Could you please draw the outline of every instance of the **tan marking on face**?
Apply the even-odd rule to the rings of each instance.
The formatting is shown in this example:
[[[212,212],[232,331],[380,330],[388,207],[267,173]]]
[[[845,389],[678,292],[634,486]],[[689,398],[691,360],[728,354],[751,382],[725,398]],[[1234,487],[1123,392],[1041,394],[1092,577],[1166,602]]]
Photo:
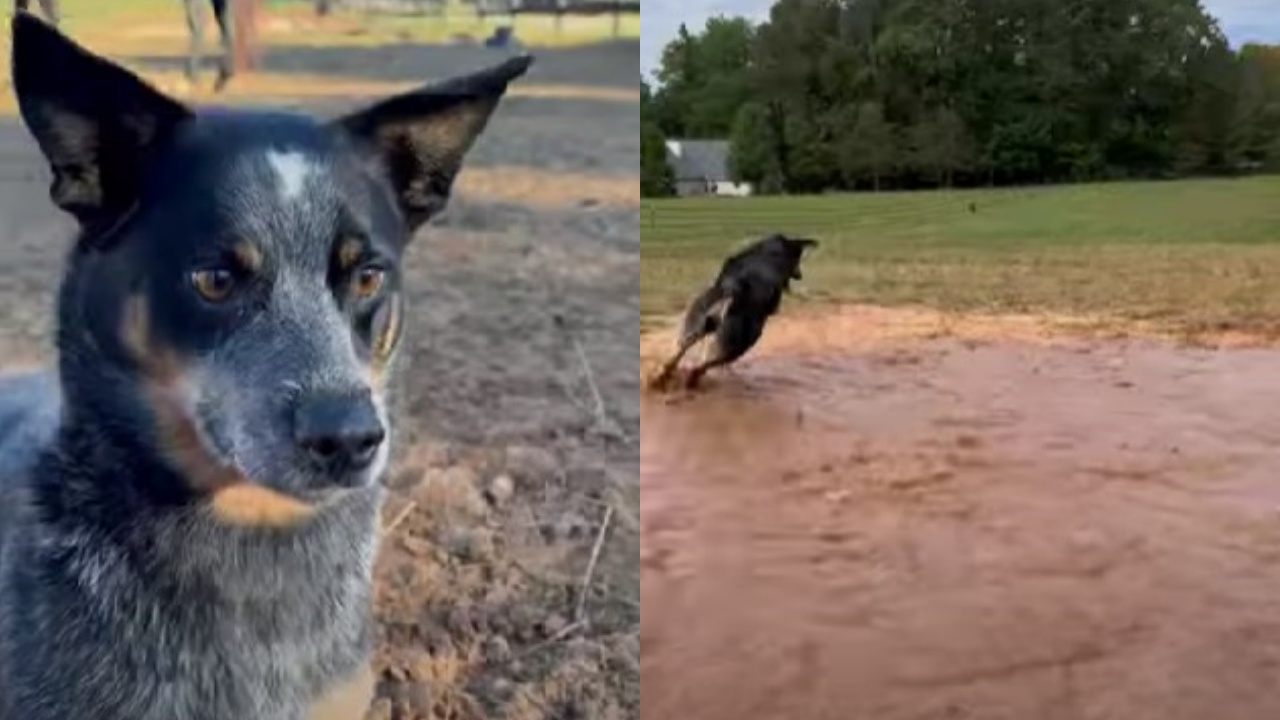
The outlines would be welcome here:
[[[263,264],[263,257],[260,248],[255,244],[246,240],[241,240],[236,242],[232,249],[233,254],[241,269],[251,273],[256,273],[260,271]]]
[[[201,441],[197,430],[181,400],[182,387],[186,374],[184,364],[176,351],[157,341],[151,332],[150,315],[145,296],[138,294],[127,298],[121,332],[123,345],[142,370],[144,396],[152,412],[159,449],[194,490],[207,491],[236,480],[236,473],[220,464],[208,454]]]
[[[387,366],[393,354],[402,329],[402,318],[403,306],[401,296],[397,294],[387,299],[379,314],[386,313],[382,318],[375,317],[374,334],[371,344],[370,376],[373,387],[381,386]]]
[[[388,314],[383,325],[376,338],[373,349],[375,357],[385,359],[390,356],[396,345],[401,329],[402,302],[399,295],[387,299],[388,309]]]
[[[183,478],[191,489],[206,496],[215,517],[233,524],[279,527],[299,522],[316,512],[313,506],[251,482],[235,468],[222,463],[208,451],[182,399],[183,386],[187,373],[179,354],[155,340],[150,330],[149,313],[144,296],[136,295],[127,299],[121,333],[123,344],[142,369],[144,398],[152,412],[158,449]]]
[[[338,266],[341,271],[347,272],[354,268],[356,264],[360,259],[363,253],[363,245],[360,240],[352,238],[348,238],[341,241],[338,248],[337,257]]]
[[[151,383],[166,387],[177,385],[184,372],[184,365],[177,351],[157,341],[152,332],[150,311],[145,296],[136,294],[126,298],[120,333],[123,346],[129,355],[139,366],[143,374]]]
[[[245,481],[219,488],[212,493],[210,503],[214,516],[224,522],[235,525],[265,527],[286,527],[295,525],[312,517],[316,512],[315,506],[262,486]]]
[[[145,297],[140,294],[130,295],[126,300],[122,317],[120,335],[123,346],[132,359],[145,367],[148,363],[150,352],[150,317]]]

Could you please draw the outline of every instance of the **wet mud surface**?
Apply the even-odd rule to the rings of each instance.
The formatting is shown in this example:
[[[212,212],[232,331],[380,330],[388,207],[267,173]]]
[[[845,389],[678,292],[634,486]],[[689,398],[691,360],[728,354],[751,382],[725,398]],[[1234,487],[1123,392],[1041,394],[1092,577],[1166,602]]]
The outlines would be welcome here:
[[[566,719],[617,720],[639,716],[639,379],[637,366],[639,229],[636,205],[593,194],[591,177],[625,178],[637,172],[638,134],[608,105],[561,107],[519,98],[504,104],[473,152],[482,182],[459,178],[462,191],[436,226],[423,230],[410,250],[406,282],[411,310],[403,350],[407,357],[397,396],[399,454],[387,481],[386,536],[378,566],[378,699],[369,714],[372,720]],[[0,355],[8,367],[49,361],[53,295],[74,228],[47,200],[48,174],[25,130],[12,119],[0,121]],[[536,203],[513,202],[503,189],[510,167],[548,175]],[[442,74],[473,69],[463,57],[452,70],[442,54],[431,69]],[[350,104],[336,100],[313,106],[320,115]],[[589,579],[586,572],[597,542],[601,548]]]
[[[1280,350],[1187,348],[1150,340],[1056,337],[1027,322],[948,323],[868,309],[832,318],[782,318],[735,373],[712,376],[696,396],[645,394],[641,406],[643,718],[877,720],[938,718],[1175,720],[1280,718],[1280,696],[1272,690],[1280,662],[1280,380]]]

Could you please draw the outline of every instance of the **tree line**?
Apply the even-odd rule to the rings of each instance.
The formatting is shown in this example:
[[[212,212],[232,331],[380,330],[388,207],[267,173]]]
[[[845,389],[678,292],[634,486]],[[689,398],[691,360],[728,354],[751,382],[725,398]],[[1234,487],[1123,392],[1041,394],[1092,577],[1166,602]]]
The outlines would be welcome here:
[[[1235,50],[1198,0],[778,0],[764,23],[729,17],[713,18],[699,34],[682,29],[664,50],[653,87],[642,79],[642,194],[669,194],[672,184],[662,142],[667,137],[729,139],[731,176],[767,192],[806,193],[833,190],[1020,184],[1280,171],[1280,46],[1247,45]]]

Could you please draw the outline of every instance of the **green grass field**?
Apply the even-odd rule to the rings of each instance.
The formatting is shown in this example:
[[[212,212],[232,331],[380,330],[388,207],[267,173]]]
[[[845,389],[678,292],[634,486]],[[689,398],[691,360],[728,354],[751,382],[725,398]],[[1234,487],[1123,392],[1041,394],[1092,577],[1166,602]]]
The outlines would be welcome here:
[[[646,326],[667,315],[680,312],[692,294],[713,277],[722,259],[733,249],[772,230],[819,238],[823,246],[806,262],[804,287],[810,299],[895,305],[921,305],[948,311],[1046,313],[1148,321],[1178,331],[1238,330],[1280,337],[1280,177],[966,191],[644,201],[642,205],[642,313]]]

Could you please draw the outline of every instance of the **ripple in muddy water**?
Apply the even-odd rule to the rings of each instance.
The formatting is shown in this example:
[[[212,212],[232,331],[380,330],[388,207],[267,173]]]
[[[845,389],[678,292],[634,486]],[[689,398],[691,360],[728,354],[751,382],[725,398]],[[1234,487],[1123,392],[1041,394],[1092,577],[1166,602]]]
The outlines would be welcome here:
[[[1280,718],[1280,478],[1280,352],[1186,350],[1144,343],[971,343],[943,338],[802,355],[772,346],[690,398],[647,396],[642,403],[642,716],[648,720],[827,720],[915,718],[1185,720]]]

